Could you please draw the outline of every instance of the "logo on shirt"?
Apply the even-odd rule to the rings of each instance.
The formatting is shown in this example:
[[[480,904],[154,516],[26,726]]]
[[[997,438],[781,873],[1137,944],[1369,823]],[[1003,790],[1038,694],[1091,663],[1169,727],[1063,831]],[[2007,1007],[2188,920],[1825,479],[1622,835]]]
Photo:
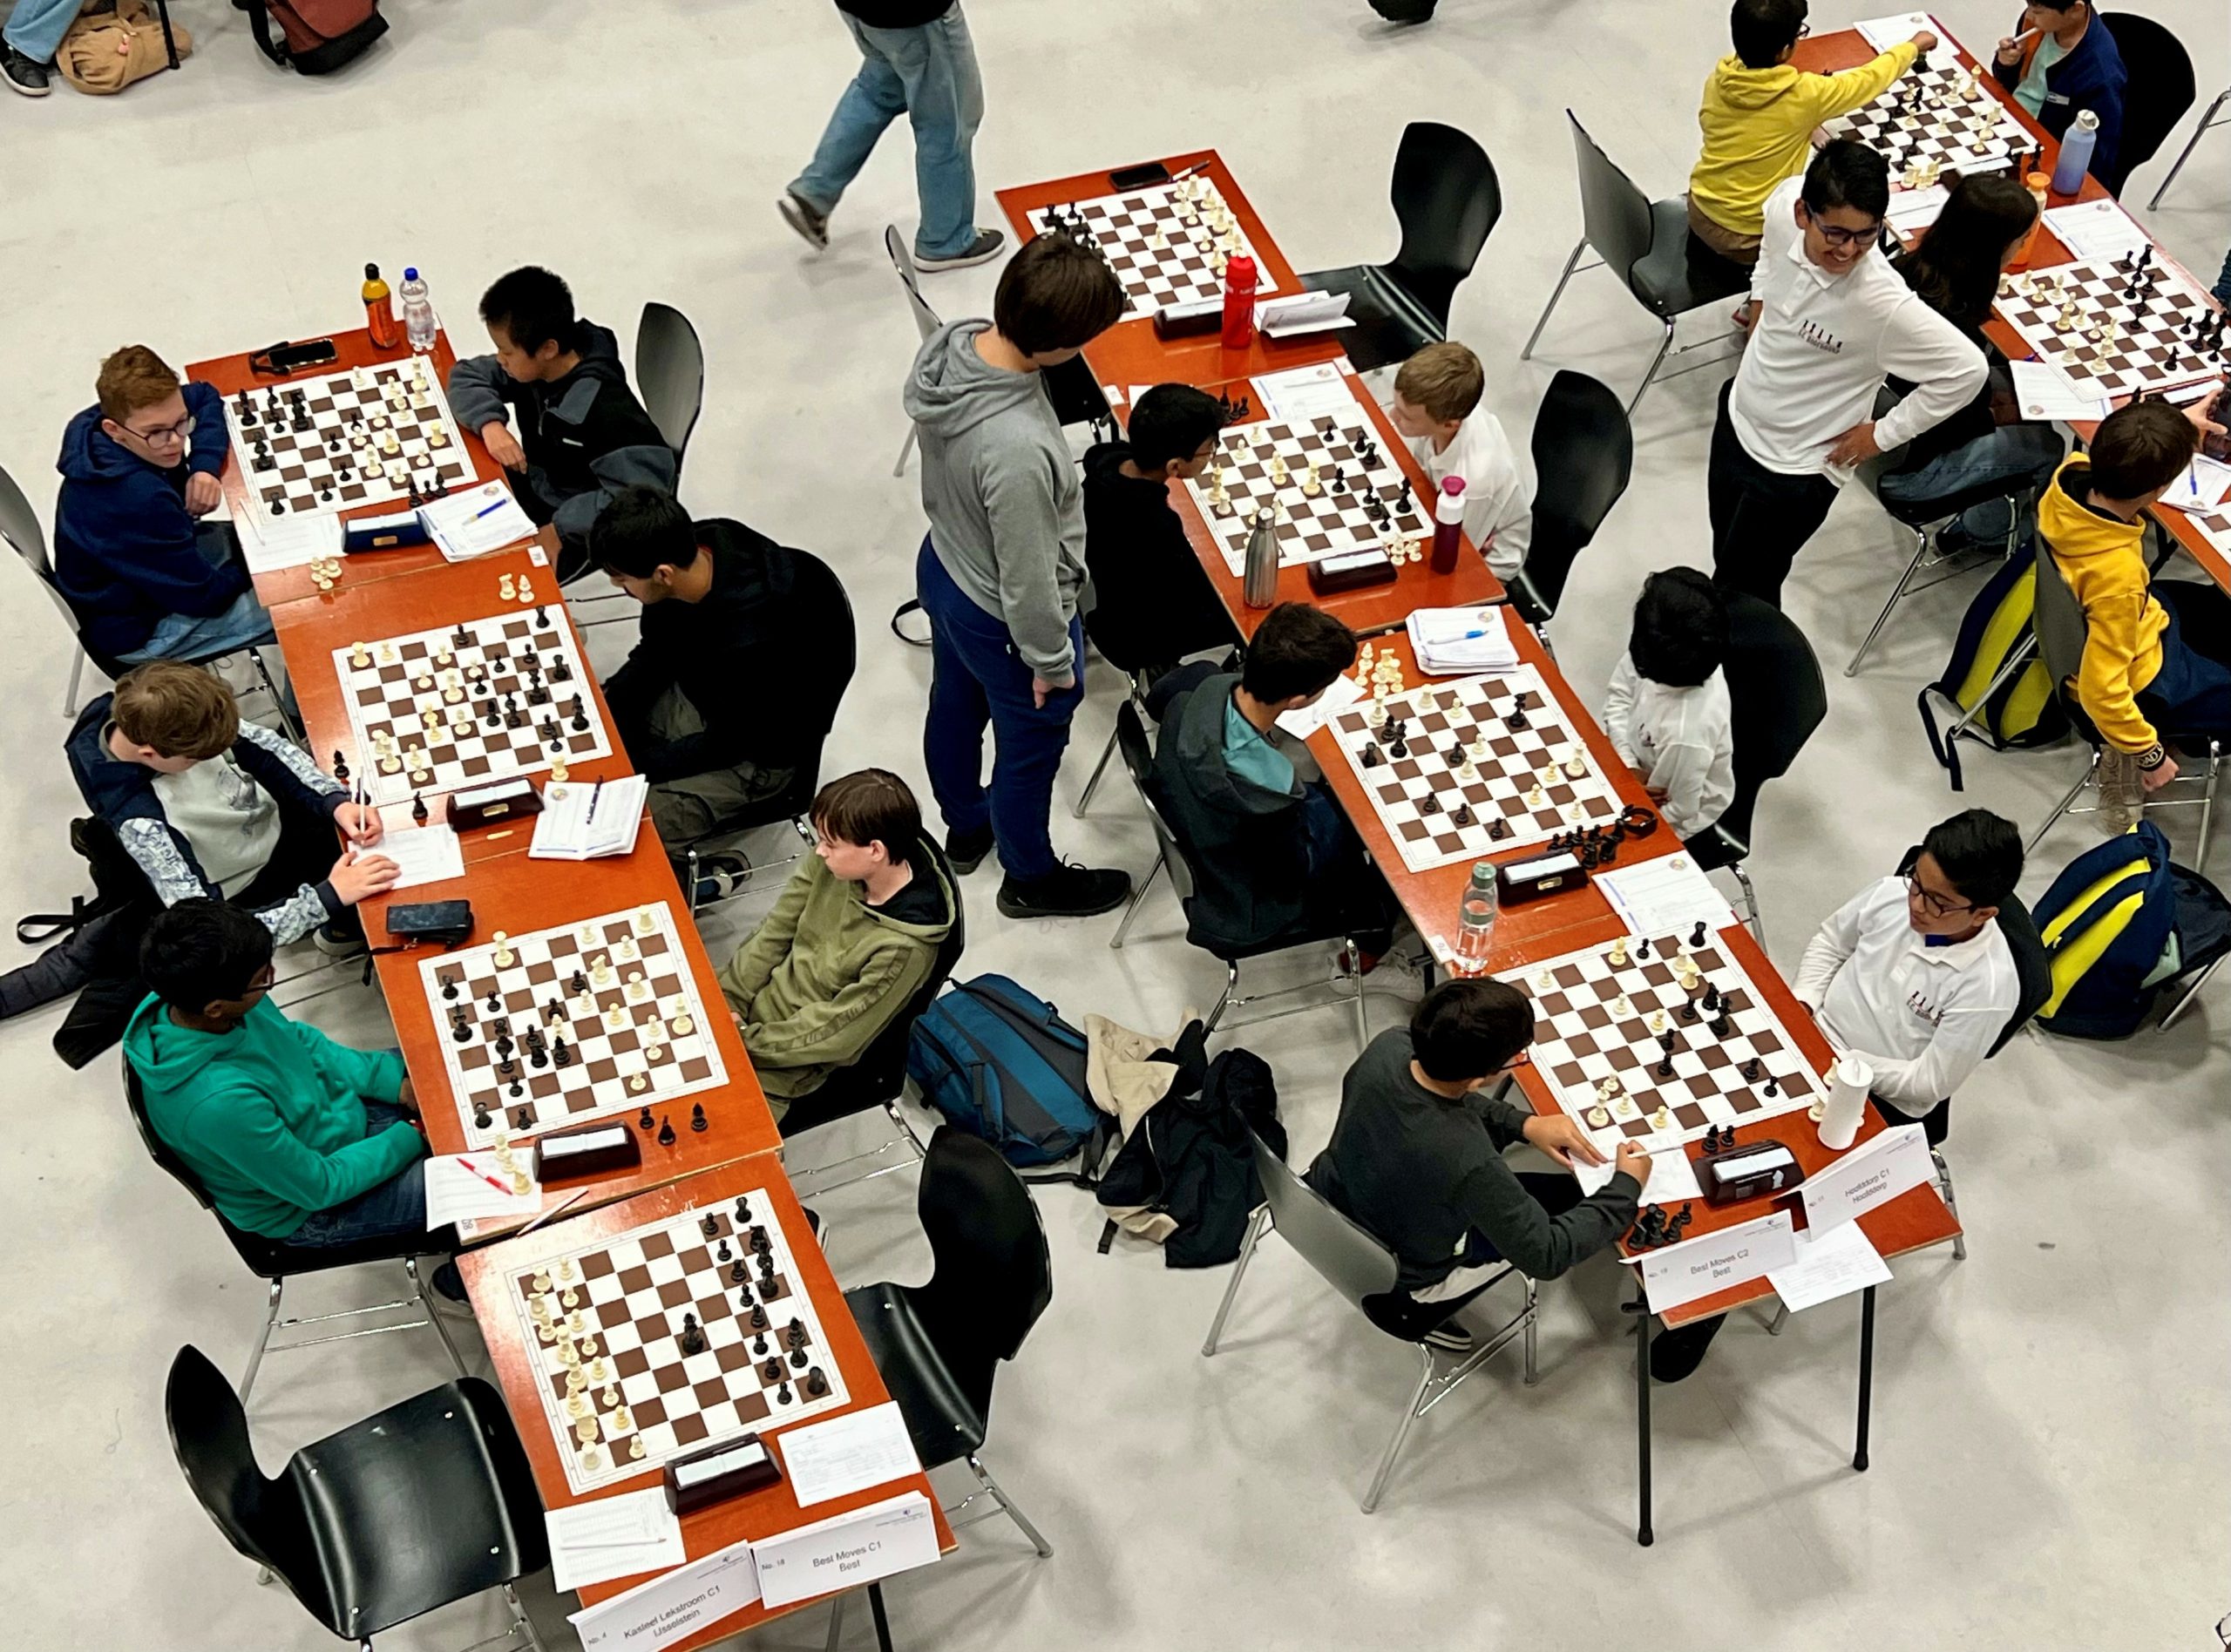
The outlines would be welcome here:
[[[1909,994],[1907,1002],[1909,1011],[1934,1027],[1940,1027],[1944,1012],[1943,1008],[1933,1004],[1924,992],[1917,990]]]
[[[1816,322],[1808,320],[1801,323],[1797,330],[1797,336],[1808,345],[1827,354],[1840,355],[1844,348],[1843,342]]]

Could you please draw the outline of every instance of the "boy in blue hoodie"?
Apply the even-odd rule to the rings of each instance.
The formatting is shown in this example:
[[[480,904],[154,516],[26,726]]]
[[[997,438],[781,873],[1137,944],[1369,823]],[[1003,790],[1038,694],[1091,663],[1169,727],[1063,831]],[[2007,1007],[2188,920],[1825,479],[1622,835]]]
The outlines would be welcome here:
[[[78,618],[85,646],[99,656],[129,664],[159,658],[202,661],[275,640],[269,619],[257,599],[227,522],[207,520],[222,500],[219,481],[229,447],[221,396],[206,383],[185,383],[152,349],[135,344],[107,356],[97,378],[97,404],[80,411],[67,426],[58,465],[63,478],[55,518],[55,579]]]

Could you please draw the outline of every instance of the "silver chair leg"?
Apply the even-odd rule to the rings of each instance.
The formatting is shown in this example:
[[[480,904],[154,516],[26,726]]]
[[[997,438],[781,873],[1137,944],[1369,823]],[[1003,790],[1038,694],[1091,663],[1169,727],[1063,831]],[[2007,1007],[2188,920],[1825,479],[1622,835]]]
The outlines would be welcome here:
[[[290,712],[259,648],[252,646],[246,650],[252,663],[254,670],[263,689],[271,699],[283,728],[295,744],[306,746],[306,739],[301,728]]]
[[[1360,1055],[1367,1050],[1370,1039],[1367,1011],[1359,950],[1352,937],[1348,942],[1349,977],[1353,985],[1353,1005],[1356,1032]]]
[[[2217,112],[2228,99],[2231,99],[2231,88],[2228,88],[2211,103],[2167,175],[2154,193],[2148,203],[2149,210],[2158,208],[2166,193],[2197,146],[2202,135],[2215,124]]]
[[[1536,1282],[1530,1277],[1522,1275],[1525,1296],[1524,1326],[1522,1336],[1523,1380],[1524,1385],[1535,1385],[1538,1379],[1537,1351],[1538,1302]]]
[[[1222,1016],[1237,992],[1239,977],[1238,964],[1235,961],[1227,961],[1228,979],[1224,990],[1205,1022],[1204,1027],[1204,1034],[1212,1034],[1219,1023]]]
[[[1625,410],[1630,417],[1655,377],[1672,346],[1675,334],[1675,322],[1670,318],[1664,321],[1664,335],[1659,348]]]
[[[420,1310],[440,1339],[459,1376],[464,1377],[471,1374],[442,1318],[428,1297],[424,1283],[422,1278],[417,1256],[405,1256],[403,1263]]]
[[[1766,950],[1766,939],[1753,884],[1740,861],[1731,863],[1728,869],[1737,882],[1743,895],[1747,913],[1747,918],[1754,938],[1762,951]]]
[[[1385,1452],[1361,1505],[1361,1512],[1368,1514],[1375,1511],[1399,1454],[1426,1398],[1433,1380],[1434,1363],[1431,1351],[1420,1344],[1418,1347],[1422,1366],[1421,1378],[1404,1409],[1403,1415]]]
[[[892,473],[894,477],[903,477],[909,458],[916,444],[918,433],[915,427],[910,423],[905,437]]]
[[[283,1278],[269,1281],[267,1318],[260,1331],[240,1387],[241,1405],[245,1408],[271,1337],[279,1320],[284,1286]]]
[[[1084,788],[1073,810],[1073,818],[1083,818],[1092,797],[1117,748],[1117,735],[1112,728],[1108,741]]]
[[[1932,1148],[1930,1152],[1940,1193],[1955,1221],[1958,1222],[1958,1211],[1951,1173],[1945,1157],[1939,1149]],[[1956,1261],[1963,1261],[1967,1258],[1963,1231],[1954,1237],[1954,1253]]]
[[[836,1652],[839,1644],[849,1593],[838,1593],[832,1601],[829,1635],[824,1652]]]
[[[1270,1224],[1271,1212],[1266,1202],[1253,1212],[1231,1276],[1202,1351],[1204,1357],[1215,1356],[1221,1335],[1261,1236]]]
[[[2222,967],[2226,958],[2220,958],[2204,971],[2160,1021],[2157,1030],[2165,1032],[2184,1015],[2199,996],[2200,992],[2216,972]]]
[[[1147,892],[1164,869],[1166,856],[1160,851],[1147,876],[1135,889],[1122,921],[1109,943],[1111,949],[1122,949],[1127,933]]]
[[[699,909],[699,873],[701,856],[699,847],[691,843],[685,851],[685,865],[687,885],[684,892],[687,910],[694,919]]]
[[[2092,752],[2090,764],[2024,845],[2025,856],[2034,852],[2038,844],[2051,828],[2070,809],[2085,787],[2092,781],[2099,762],[2099,753],[2096,749]]]
[[[505,1584],[502,1591],[513,1616],[513,1633],[523,1632],[529,1652],[541,1652],[541,1643],[531,1619],[519,1601],[514,1585]]]
[[[1587,247],[1587,242],[1584,236],[1575,247],[1545,308],[1522,352],[1522,360],[1530,360],[1536,344]]]
[[[2001,687],[2030,664],[2038,648],[2033,631],[2015,650],[1969,708],[1947,728],[1944,737],[1944,748],[1950,753],[1954,740],[1983,715]]]
[[[86,658],[81,647],[77,652],[73,659],[65,689],[64,715],[74,718],[78,709],[78,695]]]
[[[1049,1558],[1054,1552],[1053,1547],[1015,1503],[1003,1492],[974,1452],[970,1452],[966,1459],[985,1490],[989,1493],[1031,1543],[1041,1559]]]
[[[2221,746],[2219,741],[2209,741],[2208,763],[2201,802],[2201,812],[2198,840],[2194,863],[2194,871],[2204,873],[2210,849],[2212,814],[2216,796],[2221,758]]]
[[[1791,1310],[1786,1303],[1780,1303],[1773,1317],[1767,1326],[1767,1331],[1770,1336],[1779,1337],[1791,1317]]]
[[[1929,540],[1927,532],[1916,530],[1915,552],[1870,629],[1845,668],[1844,674],[1848,678],[1856,675],[1861,663],[1886,626],[1897,602],[1902,599],[1929,551]]]

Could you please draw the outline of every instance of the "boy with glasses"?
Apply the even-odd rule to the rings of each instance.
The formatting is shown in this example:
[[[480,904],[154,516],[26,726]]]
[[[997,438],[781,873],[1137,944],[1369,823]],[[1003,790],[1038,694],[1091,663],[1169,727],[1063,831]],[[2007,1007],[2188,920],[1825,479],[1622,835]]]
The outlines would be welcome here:
[[[207,660],[275,639],[268,617],[257,600],[227,521],[208,519],[222,500],[219,482],[229,444],[221,397],[210,384],[186,383],[150,348],[134,345],[118,350],[103,362],[96,384],[97,403],[74,416],[65,432],[58,467],[63,477],[55,516],[55,580],[79,620],[81,640],[95,654],[129,664],[155,659]]]
[[[1889,198],[1888,166],[1881,153],[1855,140],[1835,140],[1824,146],[1803,176],[1779,186],[1766,203],[1763,242],[1741,319],[1751,333],[1737,375],[1722,390],[1707,474],[1716,581],[1779,606],[1781,587],[1796,554],[1824,520],[1841,485],[1861,463],[1906,443],[1966,407],[1984,383],[1988,368],[1981,351],[1906,285],[1878,248]],[[1913,391],[1878,422],[1872,412],[1887,373],[1914,384]]]

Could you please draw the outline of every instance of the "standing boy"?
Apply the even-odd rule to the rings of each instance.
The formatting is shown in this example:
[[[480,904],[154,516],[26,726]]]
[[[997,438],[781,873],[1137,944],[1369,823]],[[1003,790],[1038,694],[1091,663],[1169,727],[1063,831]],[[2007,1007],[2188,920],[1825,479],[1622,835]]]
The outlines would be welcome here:
[[[1085,344],[1120,320],[1124,301],[1119,281],[1099,254],[1058,234],[1026,243],[1000,276],[992,322],[965,320],[945,325],[921,345],[905,390],[904,406],[918,425],[927,532],[917,559],[918,595],[932,625],[932,678],[925,731],[925,759],[947,831],[946,854],[957,874],[973,870],[996,843],[1005,873],[998,909],[1010,917],[1092,915],[1113,909],[1130,892],[1127,873],[1064,864],[1052,850],[1048,819],[1053,783],[1082,690],[1083,639],[1076,607],[1084,577],[1084,518],[1077,473],[1040,374],[1077,356]],[[988,724],[996,745],[991,786],[982,782],[982,737]]]
[[[2119,163],[2127,72],[2115,39],[2087,0],[2030,0],[2017,18],[2014,35],[2000,40],[1990,68],[1996,81],[2057,141],[2064,139],[2078,113],[2088,109],[2098,118],[2099,126],[2089,173],[2115,192],[2124,181]]]
[[[1506,581],[1520,572],[1530,538],[1530,505],[1518,460],[1497,418],[1482,405],[1484,371],[1474,351],[1454,341],[1428,344],[1404,362],[1394,381],[1390,417],[1427,474],[1436,498],[1444,478],[1455,475],[1464,483],[1464,533],[1482,553],[1491,572]]]

